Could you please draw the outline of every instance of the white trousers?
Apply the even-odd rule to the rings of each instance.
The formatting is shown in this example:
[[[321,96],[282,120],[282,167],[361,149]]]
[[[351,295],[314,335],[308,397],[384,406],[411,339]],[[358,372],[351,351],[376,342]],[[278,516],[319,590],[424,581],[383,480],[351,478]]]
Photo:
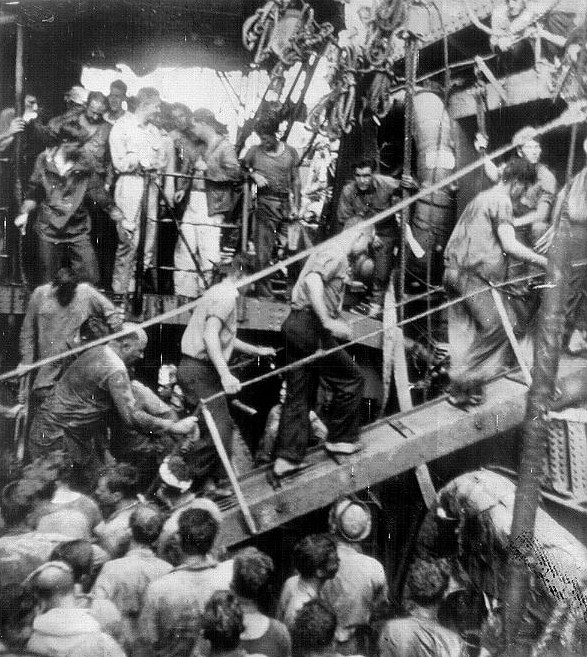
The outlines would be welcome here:
[[[206,195],[204,191],[191,190],[190,198],[182,219],[181,231],[192,252],[196,256],[199,267],[210,283],[213,266],[220,262],[220,238],[223,215],[216,215],[209,217]],[[178,236],[174,256],[174,267],[182,271],[174,271],[174,280],[175,294],[191,297],[198,297],[205,288],[204,282],[195,271],[195,265],[183,240]]]
[[[114,194],[115,203],[123,212],[125,219],[122,224],[124,228],[132,233],[133,237],[131,244],[118,243],[113,272],[112,288],[115,293],[120,294],[134,291],[136,263],[136,258],[139,241],[140,216],[144,184],[142,176],[134,175],[121,175],[117,181]],[[157,216],[159,190],[155,182],[151,182],[148,187],[147,214],[144,253],[144,269],[156,266],[157,262],[156,256],[158,231]]]

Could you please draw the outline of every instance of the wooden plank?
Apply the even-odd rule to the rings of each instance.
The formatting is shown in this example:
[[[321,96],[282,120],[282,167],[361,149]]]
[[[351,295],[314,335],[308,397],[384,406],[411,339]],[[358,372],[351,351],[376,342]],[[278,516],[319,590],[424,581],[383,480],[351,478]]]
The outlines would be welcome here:
[[[431,401],[410,411],[391,417],[391,421],[399,419],[413,437],[407,438],[384,419],[363,429],[362,437],[365,447],[363,451],[345,459],[344,464],[337,465],[320,451],[314,451],[307,458],[313,466],[284,484],[283,488],[275,493],[266,481],[264,470],[255,471],[242,479],[242,490],[248,501],[259,532],[266,532],[284,523],[330,504],[340,496],[361,490],[387,480],[397,475],[517,426],[523,421],[526,403],[527,386],[503,377],[488,385],[488,401],[483,406],[467,411],[451,407],[444,398]],[[246,540],[249,536],[238,507],[231,506],[225,509],[221,540],[224,545],[230,546]],[[587,361],[581,360],[578,367],[584,367]]]
[[[346,459],[343,465],[337,465],[322,452],[314,450],[306,458],[313,466],[286,483],[277,493],[267,484],[264,469],[257,470],[242,478],[241,485],[260,534],[315,510],[328,506],[340,496],[362,490],[412,469],[518,426],[522,423],[525,414],[527,389],[526,385],[502,376],[487,386],[487,402],[482,406],[465,410],[454,408],[443,398],[430,401],[406,413],[401,413],[363,428],[362,434],[365,450]],[[224,507],[224,520],[221,530],[221,542],[227,546],[232,546],[248,539],[249,535],[237,505]],[[563,358],[559,370],[561,378],[575,378],[587,365],[587,359]]]

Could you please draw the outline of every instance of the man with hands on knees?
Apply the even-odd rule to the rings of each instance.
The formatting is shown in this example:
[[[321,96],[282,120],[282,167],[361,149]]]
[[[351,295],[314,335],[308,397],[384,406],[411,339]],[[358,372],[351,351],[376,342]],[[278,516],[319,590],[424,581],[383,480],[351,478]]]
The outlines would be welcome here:
[[[351,454],[359,450],[359,407],[362,397],[364,382],[362,374],[347,351],[340,349],[309,364],[289,371],[286,376],[287,392],[281,415],[280,427],[274,453],[275,459],[271,483],[278,485],[281,479],[305,467],[303,461],[311,430],[309,411],[313,406],[319,377],[323,379],[333,391],[330,416],[325,420],[329,433],[324,447],[331,453]],[[282,327],[288,365],[321,350],[326,352],[351,339],[351,327],[340,318],[345,287],[351,273],[362,261],[362,256],[368,251],[371,231],[358,226],[350,229],[338,236],[336,245],[329,244],[309,257],[292,292],[292,309]]]
[[[252,272],[252,268],[243,256],[238,255],[233,259],[230,272],[224,280],[208,289],[198,300],[181,342],[182,357],[178,370],[178,381],[184,393],[186,403],[194,408],[202,401],[217,393],[223,392],[227,395],[235,395],[241,390],[241,383],[230,371],[228,364],[233,350],[256,356],[274,356],[276,351],[271,347],[259,347],[244,342],[236,337],[237,323],[237,296],[245,290],[236,286],[239,281]],[[201,439],[195,444],[192,466],[194,479],[201,485],[204,493],[213,497],[224,497],[232,494],[229,489],[219,484],[224,478],[223,468],[206,425],[201,422]],[[229,457],[232,451],[233,423],[225,395],[207,404]]]

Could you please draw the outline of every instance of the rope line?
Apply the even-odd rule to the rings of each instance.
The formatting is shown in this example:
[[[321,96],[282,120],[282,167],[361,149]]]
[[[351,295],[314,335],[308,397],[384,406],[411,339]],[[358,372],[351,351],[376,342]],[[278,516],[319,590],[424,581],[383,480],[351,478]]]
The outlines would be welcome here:
[[[383,327],[326,350],[320,350],[308,356],[267,373],[241,383],[241,390],[245,388],[268,379],[272,377],[292,370],[315,361],[326,356],[333,354],[355,344],[359,344],[364,341],[384,333],[387,329]],[[460,297],[446,302],[430,310],[423,311],[416,315],[398,322],[394,328],[407,325],[458,304],[479,294],[489,291],[541,277],[543,273],[536,273],[507,280],[500,283],[491,284]],[[227,395],[223,391],[201,400],[200,404],[204,405]]]
[[[0,382],[22,377],[44,366],[79,354],[91,347],[98,346],[134,333],[139,328],[145,328],[164,322],[194,309],[197,303],[197,298],[177,308],[168,311],[136,324],[133,328],[126,329],[72,349],[64,353],[42,359],[34,363],[17,368],[0,375]],[[429,187],[428,187],[365,220],[359,225],[363,229],[373,226],[418,201],[431,195],[481,167],[485,162],[485,158],[480,158]],[[297,254],[291,256],[254,274],[247,276],[237,282],[236,287],[241,288],[263,279],[272,274],[325,248],[334,246],[343,239],[345,235],[356,231],[356,226],[345,230],[334,236]],[[536,129],[536,135],[545,134],[555,129],[569,124],[569,122],[558,118]],[[487,158],[494,159],[502,156],[515,148],[513,144],[509,143],[495,150]]]

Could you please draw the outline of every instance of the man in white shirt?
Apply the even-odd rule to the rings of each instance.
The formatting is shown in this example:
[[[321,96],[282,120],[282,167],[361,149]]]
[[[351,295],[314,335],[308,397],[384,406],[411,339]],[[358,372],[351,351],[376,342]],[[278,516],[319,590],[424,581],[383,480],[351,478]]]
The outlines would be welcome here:
[[[187,405],[195,409],[202,400],[221,392],[234,396],[240,391],[241,383],[230,371],[229,363],[233,350],[253,356],[274,356],[276,351],[271,347],[262,347],[249,344],[237,338],[237,296],[245,291],[237,286],[240,280],[250,273],[250,265],[244,257],[237,255],[233,260],[230,271],[224,280],[208,289],[198,300],[181,341],[182,358],[178,368],[178,382],[182,389]],[[224,478],[224,469],[205,422],[200,422],[201,438],[196,444],[190,465],[193,469],[193,474],[205,494],[215,497],[223,497],[231,494],[231,490],[218,485]],[[225,395],[207,403],[229,458],[232,454],[233,423]]]
[[[139,89],[136,98],[138,104],[134,113],[127,112],[113,124],[109,140],[113,167],[118,175],[114,194],[126,218],[118,228],[119,242],[115,258],[112,287],[115,294],[123,294],[134,289],[135,264],[140,234],[140,223],[143,194],[147,194],[147,215],[144,254],[144,269],[156,267],[158,187],[161,173],[173,171],[174,166],[166,136],[153,122],[160,110],[161,100],[158,90],[149,87]],[[169,177],[165,181],[165,194],[169,202],[173,203],[173,179]],[[153,174],[149,180],[144,179],[147,173]]]

